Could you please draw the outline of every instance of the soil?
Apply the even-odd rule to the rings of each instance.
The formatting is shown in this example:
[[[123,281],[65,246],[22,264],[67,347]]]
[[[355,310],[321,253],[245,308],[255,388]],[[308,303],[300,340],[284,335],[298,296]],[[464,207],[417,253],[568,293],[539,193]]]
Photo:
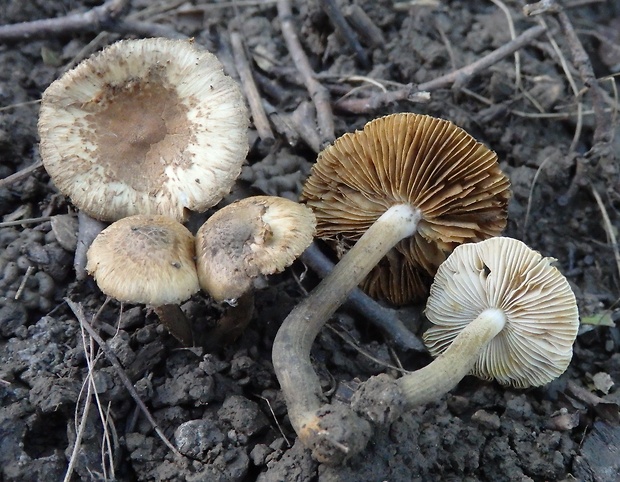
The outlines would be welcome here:
[[[620,152],[617,91],[620,65],[620,2],[576,2],[566,11],[600,80],[608,121],[603,127],[614,135],[607,147],[598,140],[591,91],[583,88],[580,66],[572,63],[571,46],[554,15],[543,15],[550,30],[519,50],[519,85],[516,89],[515,58],[512,54],[456,86],[433,90],[427,103],[399,100],[352,112],[335,108],[336,136],[355,130],[371,119],[393,112],[413,111],[450,119],[496,151],[513,187],[507,234],[554,258],[576,293],[582,321],[572,361],[564,376],[546,386],[521,392],[467,376],[449,395],[407,414],[375,435],[366,450],[340,467],[319,465],[295,438],[271,363],[270,349],[277,329],[290,310],[319,280],[300,263],[272,278],[256,294],[256,308],[251,325],[237,340],[213,350],[182,348],[159,324],[148,308],[107,302],[91,279],[77,280],[73,267],[77,220],[74,207],[57,191],[42,168],[0,189],[0,481],[63,480],[80,426],[81,444],[71,480],[318,481],[620,481],[620,347],[617,246],[612,245],[620,227],[620,170],[615,154]],[[293,2],[293,21],[317,78],[329,91],[333,102],[375,95],[431,80],[471,63],[512,39],[500,2],[436,2],[408,7],[386,0],[337,0],[340,9],[361,8],[378,30],[358,30],[369,64],[363,67],[316,0]],[[310,99],[284,42],[275,2],[240,2],[237,7],[196,2],[134,0],[126,15],[183,33],[217,54],[233,76],[237,76],[231,54],[230,29],[238,21],[263,98],[272,106],[272,121],[291,120],[290,114]],[[38,161],[37,102],[45,88],[73,63],[123,36],[93,26],[0,44],[0,180]],[[399,363],[410,371],[428,364],[430,356],[401,349],[357,313],[341,308],[319,336],[313,350],[313,360],[332,402],[347,401],[356,383]],[[317,152],[310,137],[276,134],[275,143],[262,141],[252,127],[252,145],[244,172],[228,200],[261,192],[296,198]],[[88,338],[65,299],[79,303],[90,321],[97,312],[96,328],[116,356],[159,426],[183,456],[176,456],[160,439],[121,382],[116,369]],[[101,3],[93,0],[32,1],[0,0],[0,26],[85,12]],[[199,293],[181,307],[194,323],[212,327],[226,309]],[[517,35],[539,21],[522,15],[522,2],[506,3]],[[84,424],[84,403],[91,360],[95,388]],[[398,310],[405,323],[415,308]],[[7,225],[31,217],[38,221]],[[195,230],[202,217],[188,223]]]

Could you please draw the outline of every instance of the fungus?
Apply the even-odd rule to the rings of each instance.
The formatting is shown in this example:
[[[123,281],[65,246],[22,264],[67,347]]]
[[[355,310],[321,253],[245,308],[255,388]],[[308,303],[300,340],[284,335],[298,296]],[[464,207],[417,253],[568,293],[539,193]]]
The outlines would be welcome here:
[[[247,128],[249,121],[242,94],[235,81],[224,74],[220,63],[214,55],[199,48],[191,41],[152,38],[119,41],[86,60],[51,84],[43,94],[39,120],[40,150],[43,164],[57,188],[69,197],[78,208],[96,219],[111,221],[135,214],[163,214],[182,222],[190,211],[203,211],[217,203],[228,192],[238,176],[248,150]]]
[[[436,399],[451,390],[465,375],[470,374],[486,379],[493,379],[502,384],[522,388],[546,384],[563,373],[571,361],[573,344],[578,330],[579,320],[575,297],[566,278],[551,264],[555,259],[543,257],[522,242],[511,238],[499,237],[480,242],[459,246],[438,269],[425,310],[427,317],[433,325],[424,335],[424,341],[432,355],[438,357],[432,363],[395,381],[394,403],[386,403],[382,395],[390,385],[385,377],[374,377],[364,384],[354,399],[355,407],[375,421],[392,422],[404,410]],[[377,398],[381,396],[385,406],[378,412]],[[386,415],[376,416],[383,411]]]
[[[183,225],[168,217],[159,215],[134,215],[115,222],[101,232],[94,240],[87,253],[87,270],[93,277],[104,294],[123,302],[147,304],[153,306],[161,321],[177,339],[186,345],[191,345],[193,337],[189,323],[178,305],[200,289],[194,259],[195,250],[194,237]]]
[[[354,429],[349,440],[330,440],[329,431],[316,417],[322,401],[320,382],[310,363],[310,348],[320,329],[350,292],[370,273],[369,291],[400,302],[424,294],[423,278],[431,275],[452,249],[460,243],[477,241],[500,234],[506,223],[509,182],[498,166],[496,154],[449,121],[417,114],[395,114],[372,121],[360,131],[342,136],[320,154],[303,191],[303,197],[316,214],[318,235],[342,244],[350,244],[343,237],[356,241],[332,271],[303,302],[298,305],[285,320],[274,341],[273,357],[274,367],[286,400],[292,425],[304,443],[314,449],[314,455],[319,461],[337,463],[343,458],[342,447],[349,447],[362,439],[363,423],[357,433]],[[373,268],[387,255],[387,259],[372,273]]]
[[[309,208],[287,199],[273,196],[253,196],[233,203],[217,211],[203,225],[196,234],[197,271],[201,288],[212,296],[218,302],[226,301],[232,305],[241,304],[243,316],[235,321],[235,326],[227,326],[228,322],[221,322],[217,330],[234,335],[238,334],[246,325],[252,313],[246,310],[253,308],[253,288],[261,277],[282,271],[294,261],[312,242],[316,224],[315,217]],[[217,338],[218,334],[211,334]]]
[[[253,196],[233,203],[217,211],[201,226],[196,235],[197,269],[201,288],[207,292],[218,302],[227,301],[232,302],[250,290],[258,277],[280,272],[292,263],[310,244],[314,236],[316,222],[312,211],[306,207],[290,200],[274,196]]]

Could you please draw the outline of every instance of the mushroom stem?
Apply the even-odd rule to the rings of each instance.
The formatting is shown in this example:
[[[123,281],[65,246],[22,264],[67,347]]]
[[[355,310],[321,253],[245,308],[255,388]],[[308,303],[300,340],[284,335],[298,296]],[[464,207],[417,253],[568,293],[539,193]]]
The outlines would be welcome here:
[[[219,321],[214,329],[204,334],[204,339],[200,344],[208,350],[213,350],[234,341],[242,334],[249,324],[253,317],[255,305],[255,298],[254,293],[252,290],[240,296],[237,300],[237,304],[230,306]]]
[[[415,233],[422,214],[418,209],[407,204],[399,204],[391,207],[377,219],[313,292],[295,308],[284,321],[275,338],[273,348],[273,358],[274,368],[287,404],[289,416],[292,426],[305,444],[317,434],[316,413],[324,400],[319,379],[312,366],[310,359],[310,351],[313,343],[320,330],[329,318],[346,299],[349,294],[387,253],[392,248],[401,240]]]
[[[193,346],[193,336],[191,326],[191,324],[181,309],[179,305],[175,304],[164,304],[166,305],[154,306],[153,310],[158,316],[160,321],[177,340],[181,342],[184,346],[189,347]]]
[[[405,398],[405,407],[408,409],[437,399],[455,387],[463,377],[469,373],[479,358],[481,350],[503,329],[506,319],[502,310],[492,308],[485,310],[462,330],[446,350],[446,351],[424,368],[406,375],[398,380],[398,384]]]

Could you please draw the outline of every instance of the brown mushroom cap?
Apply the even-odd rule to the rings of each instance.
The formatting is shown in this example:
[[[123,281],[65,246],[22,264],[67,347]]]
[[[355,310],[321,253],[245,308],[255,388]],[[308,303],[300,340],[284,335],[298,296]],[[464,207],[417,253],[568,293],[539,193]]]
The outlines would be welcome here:
[[[181,303],[199,290],[197,274],[194,260],[195,248],[193,235],[182,225],[176,221],[167,217],[158,215],[136,215],[124,218],[112,224],[100,233],[89,248],[87,255],[88,261],[86,269],[95,279],[101,290],[107,295],[124,302],[139,303],[157,306]]]
[[[196,246],[198,274],[201,287],[217,301],[236,300],[252,288],[253,282],[259,275],[267,275],[282,271],[294,261],[311,243],[314,235],[316,221],[310,209],[288,199],[271,196],[255,196],[238,201],[219,210],[205,222],[196,234]]]
[[[433,357],[443,353],[464,327],[486,309],[499,309],[505,317],[505,325],[501,332],[485,346],[471,372],[480,378],[497,380],[503,384],[523,388],[547,383],[565,371],[572,357],[572,348],[579,324],[578,313],[575,297],[566,279],[551,263],[553,259],[544,257],[520,241],[499,236],[482,242],[459,246],[438,269],[426,307],[426,315],[433,325],[424,335],[424,340]]]
[[[151,38],[119,41],[83,62],[51,84],[43,94],[39,120],[40,150],[44,166],[58,189],[69,196],[76,206],[94,218],[111,221],[134,214],[161,214],[182,221],[189,210],[202,211],[215,204],[228,192],[239,174],[248,149],[248,115],[241,92],[235,81],[224,74],[220,63],[214,55],[198,48],[192,41]]]
[[[336,243],[340,255],[347,250],[368,228],[374,221],[390,207],[397,204],[408,204],[419,209],[423,215],[415,235],[401,241],[368,276],[362,286],[371,296],[388,300],[398,305],[423,298],[437,268],[458,244],[477,241],[500,234],[506,223],[508,202],[510,195],[508,178],[500,171],[496,154],[480,143],[462,129],[448,121],[424,115],[406,113],[386,116],[370,122],[360,131],[343,135],[320,154],[303,189],[302,198],[314,211],[317,218],[317,236]]]

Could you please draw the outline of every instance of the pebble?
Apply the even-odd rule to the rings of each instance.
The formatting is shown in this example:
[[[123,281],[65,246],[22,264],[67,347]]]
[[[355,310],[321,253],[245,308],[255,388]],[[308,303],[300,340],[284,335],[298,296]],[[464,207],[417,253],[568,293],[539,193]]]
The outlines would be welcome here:
[[[212,420],[206,420],[200,419],[198,420],[191,420],[178,426],[174,434],[175,443],[179,451],[186,456],[194,458],[203,458],[206,452],[225,440],[225,436],[214,424]]]
[[[258,404],[246,398],[236,395],[232,395],[227,398],[217,413],[220,419],[229,423],[236,431],[249,437],[253,436],[269,426],[269,421],[259,408]]]
[[[13,300],[4,298],[0,298],[0,335],[7,338],[11,337],[16,335],[16,330],[25,325],[27,321],[27,313],[22,304]]]

